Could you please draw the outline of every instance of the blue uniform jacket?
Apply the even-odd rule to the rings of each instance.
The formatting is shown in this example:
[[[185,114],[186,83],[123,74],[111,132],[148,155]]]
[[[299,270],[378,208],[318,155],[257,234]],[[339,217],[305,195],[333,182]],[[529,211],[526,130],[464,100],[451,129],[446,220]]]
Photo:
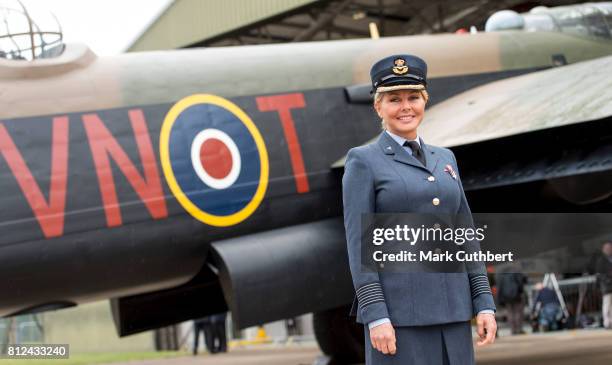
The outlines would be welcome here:
[[[496,310],[483,263],[476,271],[472,267],[468,273],[373,272],[361,268],[361,213],[412,213],[455,214],[472,218],[459,175],[455,157],[451,150],[420,143],[426,158],[426,167],[407,152],[384,131],[376,142],[351,149],[347,156],[343,181],[344,218],[351,274],[356,292],[353,310],[357,315],[357,322],[366,324],[382,318],[389,318],[394,326],[411,326],[430,325],[470,320],[477,313],[486,309]],[[455,178],[444,168],[450,164],[457,173]]]

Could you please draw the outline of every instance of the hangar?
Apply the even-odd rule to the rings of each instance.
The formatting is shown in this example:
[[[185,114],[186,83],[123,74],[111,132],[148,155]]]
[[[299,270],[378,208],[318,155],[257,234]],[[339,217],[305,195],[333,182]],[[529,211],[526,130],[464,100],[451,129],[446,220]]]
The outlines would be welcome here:
[[[537,6],[556,6],[574,4],[580,1],[554,0],[528,1],[522,0],[493,1],[489,0],[430,1],[424,0],[264,0],[252,1],[230,0],[175,0],[156,18],[128,48],[127,52],[198,47],[211,47],[363,38],[370,37],[370,24],[375,24],[381,37],[452,32],[474,26],[481,31],[489,16],[497,11],[507,9],[519,12],[525,12]]]

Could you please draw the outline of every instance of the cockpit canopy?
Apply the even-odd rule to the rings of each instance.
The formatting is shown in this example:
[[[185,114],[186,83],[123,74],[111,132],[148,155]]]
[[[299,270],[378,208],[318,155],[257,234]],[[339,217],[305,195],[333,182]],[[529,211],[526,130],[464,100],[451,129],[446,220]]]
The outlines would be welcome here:
[[[583,36],[589,36],[608,39],[612,39],[612,2],[604,2],[600,3],[588,3],[568,6],[550,7],[538,6],[525,13],[520,14],[512,11],[506,10],[497,12],[490,16],[485,25],[485,31],[497,31],[521,29],[525,31],[554,31]]]
[[[0,58],[12,60],[31,60],[43,58],[51,58],[59,56],[64,50],[63,38],[61,28],[55,16],[51,13],[34,9],[27,9],[19,0],[0,0]]]

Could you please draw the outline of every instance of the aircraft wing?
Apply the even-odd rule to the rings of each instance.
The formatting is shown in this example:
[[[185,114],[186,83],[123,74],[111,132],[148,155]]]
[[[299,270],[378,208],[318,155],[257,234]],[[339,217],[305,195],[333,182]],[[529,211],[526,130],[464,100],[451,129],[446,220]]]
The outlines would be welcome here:
[[[447,147],[458,146],[551,128],[597,120],[612,115],[612,56],[597,59],[541,71],[493,82],[473,89],[457,95],[437,104],[426,111],[425,119],[419,129],[419,133],[427,143]],[[344,166],[344,157],[333,164],[334,168]]]

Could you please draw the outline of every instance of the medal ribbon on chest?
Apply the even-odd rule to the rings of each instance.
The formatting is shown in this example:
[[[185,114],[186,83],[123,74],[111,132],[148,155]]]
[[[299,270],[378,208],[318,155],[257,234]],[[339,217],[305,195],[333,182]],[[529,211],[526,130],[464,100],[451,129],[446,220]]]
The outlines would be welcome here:
[[[444,171],[449,173],[452,177],[453,179],[457,180],[457,174],[453,168],[450,164],[447,164],[445,167]]]

